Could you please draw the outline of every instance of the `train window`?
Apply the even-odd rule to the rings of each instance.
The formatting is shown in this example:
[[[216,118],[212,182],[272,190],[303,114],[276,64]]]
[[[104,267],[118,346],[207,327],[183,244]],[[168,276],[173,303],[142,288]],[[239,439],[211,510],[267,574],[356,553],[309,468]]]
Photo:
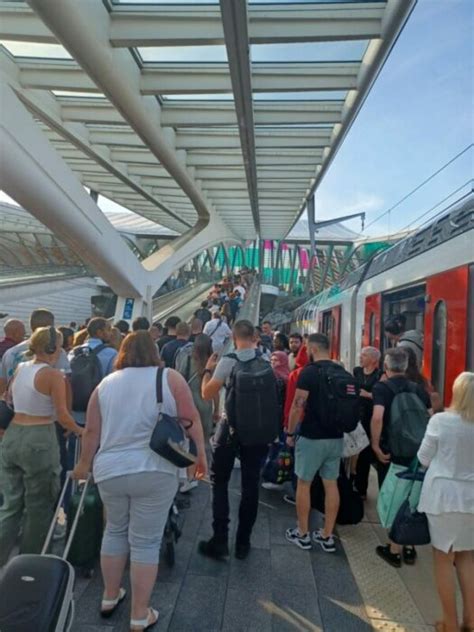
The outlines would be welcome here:
[[[383,317],[382,332],[383,330],[383,324],[387,322],[390,318],[401,313],[405,318],[405,326],[406,330],[416,330],[423,334],[424,330],[425,297],[426,291],[425,284],[390,293],[383,295],[383,306],[382,311]],[[384,335],[382,352],[389,346],[388,341]]]
[[[321,333],[325,334],[330,340],[333,329],[333,319],[332,312],[333,311],[329,310],[323,313],[322,322],[322,329]]]
[[[372,346],[374,345],[376,334],[376,316],[374,312],[372,312],[370,316],[369,327],[369,345]]]
[[[444,397],[445,374],[446,362],[447,321],[447,310],[445,301],[441,300],[436,305],[434,310],[433,327],[432,352],[432,373],[431,378],[435,391],[439,393],[443,401]]]

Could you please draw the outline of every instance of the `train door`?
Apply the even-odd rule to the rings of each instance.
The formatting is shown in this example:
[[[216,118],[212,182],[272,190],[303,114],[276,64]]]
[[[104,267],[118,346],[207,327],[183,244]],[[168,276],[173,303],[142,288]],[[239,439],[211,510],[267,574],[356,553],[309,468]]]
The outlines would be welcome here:
[[[337,306],[323,312],[319,316],[319,325],[318,330],[328,336],[330,343],[330,355],[331,359],[340,360],[340,338],[341,316],[341,306]]]
[[[381,350],[381,294],[379,293],[367,297],[365,303],[365,309],[363,333],[362,339],[364,348],[366,346],[373,346]]]
[[[426,293],[425,331],[424,374],[428,377],[446,405],[450,403],[452,386],[457,375],[466,369],[468,362],[468,329],[473,324],[468,321],[469,269],[465,266],[436,275],[427,280]]]
[[[405,331],[415,330],[425,335],[424,326],[426,304],[426,286],[423,284],[400,289],[392,292],[382,294],[382,319],[381,328],[392,317],[401,314],[405,319]],[[381,335],[380,340],[381,344],[380,349],[383,354],[388,347],[392,346],[386,336]],[[428,376],[430,375],[424,370],[423,372]]]

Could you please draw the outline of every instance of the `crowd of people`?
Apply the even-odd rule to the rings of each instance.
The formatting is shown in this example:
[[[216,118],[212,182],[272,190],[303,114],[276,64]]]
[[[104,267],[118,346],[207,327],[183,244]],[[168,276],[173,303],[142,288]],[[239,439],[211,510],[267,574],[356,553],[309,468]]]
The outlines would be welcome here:
[[[426,514],[434,554],[436,583],[444,614],[437,630],[449,632],[460,629],[456,607],[456,573],[463,597],[462,630],[474,630],[474,478],[472,459],[474,444],[474,373],[464,372],[455,380],[450,408],[443,410],[441,400],[421,372],[422,338],[406,331],[400,317],[386,324],[386,336],[392,345],[384,353],[372,346],[361,349],[359,366],[351,374],[332,356],[327,335],[275,332],[267,320],[259,328],[237,316],[252,283],[253,273],[245,268],[239,276],[225,278],[213,287],[188,323],[173,315],[162,324],[143,317],[111,323],[97,316],[81,326],[55,327],[54,315],[46,309],[33,310],[29,324],[30,336],[25,340],[25,324],[13,319],[4,323],[5,337],[0,340],[0,393],[14,417],[2,426],[0,450],[0,568],[7,563],[17,542],[21,553],[37,553],[41,550],[66,471],[74,468],[73,477],[83,481],[91,471],[105,509],[106,520],[100,558],[104,586],[100,614],[109,618],[124,600],[123,574],[130,559],[131,630],[146,630],[156,623],[159,612],[149,604],[157,575],[162,536],[170,507],[177,492],[188,493],[209,475],[212,486],[212,537],[197,544],[201,554],[218,560],[229,556],[229,482],[237,458],[241,469],[241,497],[233,555],[241,561],[251,554],[251,536],[258,512],[260,487],[282,494],[285,501],[296,506],[296,526],[287,526],[286,539],[300,549],[309,550],[315,544],[329,554],[337,550],[334,532],[343,500],[339,488],[340,477],[348,473],[352,492],[366,501],[371,468],[376,468],[380,499],[391,499],[391,518],[380,510],[382,524],[389,529],[394,521],[394,497],[399,473],[420,469],[427,469],[417,510]],[[186,470],[150,449],[150,436],[163,417],[177,420],[187,430],[186,449],[193,451],[195,464]],[[416,563],[416,547],[390,541],[373,552],[395,568]],[[312,491],[317,478],[324,492],[324,527],[309,533]],[[356,454],[344,459],[346,437],[360,424],[365,439]],[[284,451],[288,456],[286,482],[268,475],[270,463]],[[77,437],[81,437],[80,458],[74,462]],[[59,523],[55,535],[63,536]],[[410,436],[400,427],[410,428]]]

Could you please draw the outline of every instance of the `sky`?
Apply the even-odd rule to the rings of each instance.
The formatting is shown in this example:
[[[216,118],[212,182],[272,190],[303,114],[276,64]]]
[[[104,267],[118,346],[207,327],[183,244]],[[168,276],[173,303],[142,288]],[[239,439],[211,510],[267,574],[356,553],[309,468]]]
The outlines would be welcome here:
[[[316,215],[325,218],[364,211],[367,215],[367,225],[473,142],[473,53],[474,3],[470,0],[419,0],[337,155],[318,189],[315,199]],[[473,177],[473,148],[390,214],[368,227],[367,234],[382,234],[403,228]],[[355,229],[361,228],[358,221],[346,224]],[[468,190],[466,186],[457,196]]]
[[[403,228],[416,226],[427,220],[472,187],[474,153],[472,148],[390,213],[378,217],[473,142],[473,89],[474,81],[473,56],[474,0],[419,0],[363,106],[317,190],[315,199],[317,220],[366,211],[366,235],[383,235]],[[334,43],[329,44],[255,45],[251,47],[252,61],[286,60],[303,61],[333,59],[361,59],[367,42]],[[145,49],[141,51],[145,59],[193,60],[197,56],[193,46],[186,49]],[[225,61],[227,52],[222,46],[200,47],[199,59]],[[101,205],[104,210],[117,210],[117,205],[102,198]],[[336,98],[341,95],[334,93],[316,93],[317,98]],[[350,228],[360,231],[360,220],[347,223]],[[262,99],[272,95],[257,95]],[[312,96],[304,92],[303,98]]]

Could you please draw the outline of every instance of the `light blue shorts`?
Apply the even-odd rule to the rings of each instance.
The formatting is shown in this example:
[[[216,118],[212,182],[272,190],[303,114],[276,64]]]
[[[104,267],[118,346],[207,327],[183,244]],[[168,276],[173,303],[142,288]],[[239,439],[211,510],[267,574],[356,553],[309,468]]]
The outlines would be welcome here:
[[[340,461],[342,457],[343,443],[343,439],[309,439],[301,436],[297,438],[295,449],[295,473],[300,480],[307,481],[312,481],[318,472],[323,480],[337,480],[339,475]]]

